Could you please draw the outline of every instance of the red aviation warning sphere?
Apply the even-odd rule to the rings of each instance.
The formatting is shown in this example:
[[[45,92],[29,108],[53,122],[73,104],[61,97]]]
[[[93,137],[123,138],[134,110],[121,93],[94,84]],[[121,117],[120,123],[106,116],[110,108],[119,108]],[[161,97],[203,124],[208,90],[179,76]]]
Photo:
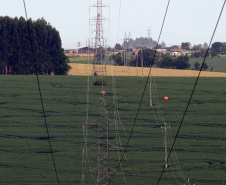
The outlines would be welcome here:
[[[101,91],[101,94],[104,95],[105,93],[105,91]]]
[[[167,101],[168,99],[168,97],[164,97],[164,100]]]

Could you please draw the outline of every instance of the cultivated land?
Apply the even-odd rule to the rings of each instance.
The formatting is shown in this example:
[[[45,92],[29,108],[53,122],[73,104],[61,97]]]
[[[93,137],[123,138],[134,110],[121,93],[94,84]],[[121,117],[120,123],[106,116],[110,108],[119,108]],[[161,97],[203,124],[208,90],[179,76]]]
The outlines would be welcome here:
[[[211,58],[212,57],[207,58],[205,62],[208,66],[208,69],[206,70],[210,71],[212,67],[214,69],[211,71],[218,72],[226,72],[226,59],[225,54],[224,56]],[[189,62],[191,65],[191,69],[193,68],[194,70],[194,63],[197,62],[201,64],[203,62],[203,58],[190,58]]]
[[[48,143],[42,112],[37,84],[35,76],[0,76],[1,94],[0,107],[1,111],[0,138],[0,184],[32,184],[43,185],[56,184],[55,175]],[[225,184],[226,164],[225,152],[226,132],[225,122],[226,118],[226,97],[225,78],[208,78],[200,78],[199,82],[177,141],[175,147],[179,163],[184,176],[191,179],[192,184],[205,185],[209,184],[220,185]],[[81,184],[82,164],[82,152],[84,144],[82,129],[86,119],[86,111],[87,77],[77,76],[40,76],[40,81],[49,130],[60,184]],[[149,107],[149,92],[146,91],[133,135],[130,141],[126,158],[122,163],[123,169],[127,183],[131,185],[156,184],[164,163],[164,145],[161,127],[164,123],[160,120],[155,101],[153,109]],[[159,94],[155,98],[159,101],[161,112],[174,137],[179,125],[196,78],[192,77],[181,78],[169,77],[153,77],[153,94]],[[145,78],[137,77],[116,77],[117,97],[121,121],[125,128],[125,133],[129,134],[144,87]],[[160,184],[167,185],[184,184],[172,157]],[[97,119],[101,86],[90,86],[89,97],[89,120],[92,121]],[[109,113],[109,117],[113,118],[112,105],[112,87],[108,85],[105,89]],[[112,184],[124,184],[121,175],[117,175]],[[121,127],[120,130],[122,145],[125,146],[127,139]],[[114,169],[119,163],[113,156],[111,160],[111,165]],[[90,166],[96,166],[96,156],[91,157]],[[167,102],[163,101],[164,96],[170,97]],[[115,141],[114,133],[111,137],[111,142]],[[89,181],[87,176],[87,184],[95,184]]]
[[[142,69],[140,66],[139,68],[133,67],[116,66],[106,65],[107,75],[108,76],[142,76]],[[182,77],[197,77],[199,72],[200,71],[190,70],[182,70],[170,69],[152,68],[151,73],[152,76],[163,76]],[[93,64],[82,64],[70,63],[70,66],[73,68],[69,71],[69,75],[74,75],[83,76],[92,75]],[[204,77],[226,77],[226,73],[222,72],[218,72],[202,71],[201,76]],[[144,68],[143,71],[143,75],[146,76],[148,75],[150,69],[148,68]],[[96,65],[96,67],[100,72],[103,66],[99,65]],[[101,75],[101,72],[97,74]]]

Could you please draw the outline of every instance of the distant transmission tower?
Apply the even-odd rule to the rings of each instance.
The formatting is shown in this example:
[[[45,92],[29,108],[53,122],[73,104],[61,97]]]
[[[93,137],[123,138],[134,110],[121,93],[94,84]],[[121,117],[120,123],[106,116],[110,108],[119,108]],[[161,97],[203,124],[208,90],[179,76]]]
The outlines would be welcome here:
[[[148,32],[148,39],[150,39],[150,37],[151,31],[149,27]]]
[[[91,19],[95,22],[95,38],[94,45],[96,52],[95,51],[95,56],[93,64],[93,77],[94,77],[99,74],[101,74],[101,76],[105,76],[107,75],[106,73],[105,52],[105,43],[104,34],[103,23],[106,19],[103,15],[103,8],[108,7],[102,3],[102,0],[97,0],[97,3],[91,6],[92,7],[96,8],[96,16]],[[96,64],[101,64],[101,66],[99,65]]]
[[[151,37],[151,31],[149,27],[148,32],[148,44],[149,46],[147,47],[151,47],[150,41]]]
[[[128,38],[126,33],[125,31],[124,40],[124,66],[127,66],[127,54],[128,42]]]

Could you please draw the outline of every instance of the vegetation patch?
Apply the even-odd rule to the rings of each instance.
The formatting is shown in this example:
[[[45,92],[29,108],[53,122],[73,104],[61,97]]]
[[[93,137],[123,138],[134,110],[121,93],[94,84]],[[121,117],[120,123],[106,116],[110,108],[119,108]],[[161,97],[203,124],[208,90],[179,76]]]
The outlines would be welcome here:
[[[0,105],[1,119],[0,129],[1,129],[0,137],[1,155],[0,159],[1,171],[0,184],[33,184],[42,185],[53,184],[56,180],[49,147],[35,76],[17,76],[7,75],[1,77],[0,84],[2,88],[1,95],[3,102],[9,102]],[[163,174],[162,185],[177,184],[185,184],[173,159],[177,159],[184,176],[194,184],[204,185],[209,184],[225,184],[226,161],[225,156],[225,130],[226,110],[225,101],[226,97],[225,78],[200,78],[190,106],[175,145],[176,155],[171,156],[169,166]],[[167,131],[168,136],[174,138],[195,82],[196,78],[154,77],[156,89],[153,93],[153,110],[149,103],[149,90],[145,91],[144,96],[125,158],[121,164],[127,184],[133,185],[142,184],[156,184],[164,164],[164,143],[161,126],[164,126],[161,115],[170,127]],[[84,143],[83,132],[83,127],[86,123],[87,103],[87,77],[75,76],[40,76],[40,81],[43,97],[43,101],[47,116],[47,121],[57,170],[61,184],[81,184],[82,164]],[[120,133],[120,141],[123,147],[126,145],[146,82],[146,78],[131,77],[115,77],[117,98],[120,120],[124,128],[120,127],[118,133],[112,126],[110,130],[110,143],[116,142],[115,135]],[[89,86],[89,123],[96,125],[100,106],[101,86]],[[112,84],[104,87],[109,119],[113,122],[115,113],[112,107]],[[119,163],[117,151],[110,151],[110,165],[114,170]],[[97,166],[97,151],[91,149],[89,154],[91,169]],[[117,174],[111,184],[125,184],[122,175]],[[93,143],[96,144],[97,128],[91,127],[88,134],[94,137]],[[87,184],[93,184],[92,177],[87,172],[86,176]],[[155,106],[157,101],[160,105],[161,111]],[[168,151],[172,141],[168,139]],[[162,100],[166,96],[170,97],[168,101]],[[111,77],[107,77],[107,81],[111,81]],[[20,96],[12,96],[15,92]],[[89,166],[85,167],[89,173]],[[57,88],[52,85],[57,83]],[[219,110],[223,114],[218,114]]]
[[[91,85],[96,86],[103,86],[101,85],[106,86],[110,85],[110,83],[105,79],[98,79],[94,81],[94,83],[93,81]]]

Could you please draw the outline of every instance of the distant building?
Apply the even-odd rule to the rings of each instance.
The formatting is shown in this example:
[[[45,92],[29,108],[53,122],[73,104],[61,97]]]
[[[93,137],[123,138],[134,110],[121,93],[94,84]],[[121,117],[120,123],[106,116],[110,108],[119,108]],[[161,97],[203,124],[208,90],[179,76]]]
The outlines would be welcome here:
[[[64,51],[66,56],[88,56],[90,53],[90,56],[94,56],[95,49],[87,47],[78,47],[74,48],[66,49]]]
[[[172,51],[174,52],[170,52],[170,55],[177,56],[181,55],[181,52],[177,51]]]
[[[158,51],[156,52],[160,53],[160,55],[168,53],[167,49],[160,49],[162,48],[156,50]]]

